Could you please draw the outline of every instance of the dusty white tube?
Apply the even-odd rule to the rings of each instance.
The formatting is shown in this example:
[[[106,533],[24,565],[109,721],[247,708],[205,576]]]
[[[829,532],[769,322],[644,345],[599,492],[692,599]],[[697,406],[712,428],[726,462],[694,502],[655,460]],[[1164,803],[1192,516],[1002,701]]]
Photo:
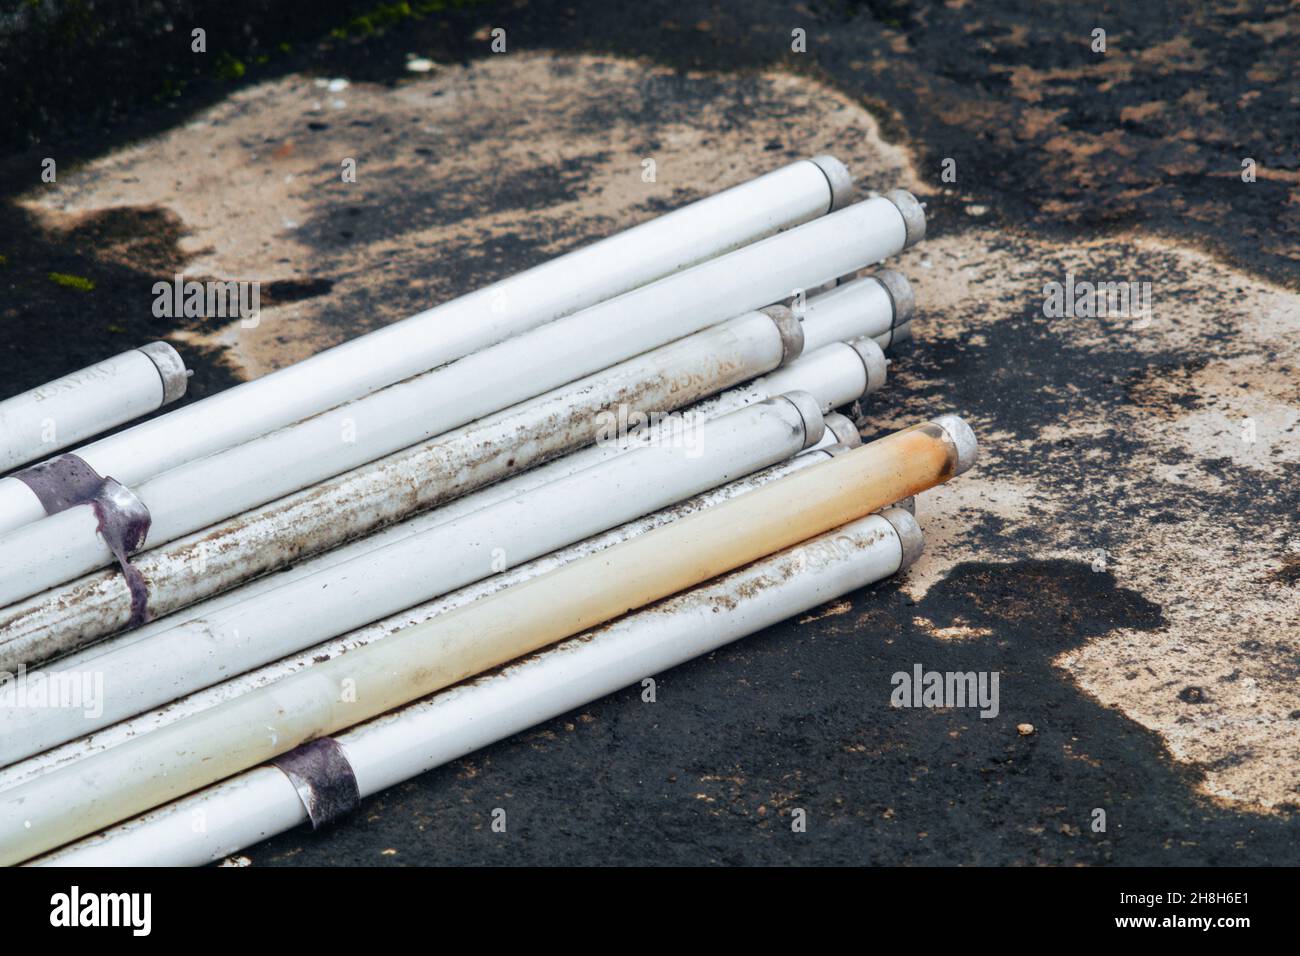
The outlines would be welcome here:
[[[829,156],[790,165],[489,286],[152,421],[76,450],[97,471],[129,486],[186,462],[238,444],[374,391],[740,247],[838,208],[847,198],[849,183],[844,167]],[[0,479],[0,533],[39,519],[45,514],[32,492],[18,480]]]
[[[888,337],[889,330],[910,323],[915,311],[914,294],[907,279],[896,270],[879,270],[871,275],[856,279],[808,299],[801,312],[797,308],[795,314],[803,319],[805,327],[805,351],[812,352],[832,342],[843,341],[863,335]],[[864,329],[852,321],[852,316],[863,312],[888,318],[887,322]]]
[[[156,546],[486,415],[713,324],[748,308],[780,298],[790,289],[855,270],[900,250],[906,239],[905,219],[893,202],[878,196],[466,357],[441,368],[220,453],[182,465],[141,484],[135,490],[153,518],[144,546]],[[0,607],[110,564],[114,556],[98,531],[98,519],[90,506],[75,507],[0,537]]]
[[[839,528],[531,656],[444,690],[337,736],[364,797],[592,701],[904,569],[921,553],[921,531],[908,511],[894,507]],[[258,767],[35,861],[53,866],[202,865],[308,820],[294,785],[275,767]]]
[[[139,555],[135,562],[148,585],[148,609],[157,618],[294,561],[299,563],[287,574],[301,576],[314,564],[300,559],[366,534],[377,526],[454,498],[599,436],[610,416],[627,425],[650,413],[671,411],[697,398],[785,362],[795,354],[797,332],[825,341],[824,325],[840,333],[870,335],[890,325],[889,304],[873,296],[837,296],[834,307],[820,307],[791,331],[788,313],[771,309],[774,319],[755,314],[739,317],[477,422]],[[93,573],[0,610],[0,671],[12,672],[69,651],[128,625],[132,612],[132,594],[117,569]],[[761,379],[682,413],[698,421],[788,391],[809,391],[818,397],[825,412],[882,386],[885,364],[861,342],[855,355],[837,344],[824,348],[831,359],[804,355],[775,380]],[[486,495],[506,496],[598,462],[618,450],[619,444],[606,441],[583,453],[562,458],[564,472],[542,468],[461,499],[455,508],[484,506]],[[332,551],[325,559],[334,563],[393,539],[388,531]],[[276,586],[288,579],[282,576],[257,582],[253,587]],[[208,611],[193,608],[164,627]],[[158,629],[156,624],[133,632],[141,636]]]
[[[695,428],[701,422],[788,392],[808,392],[826,409],[845,404],[883,386],[883,378],[868,376],[861,352],[871,353],[867,343],[858,343],[857,351],[836,343],[791,364],[779,378],[780,389],[773,389],[770,375],[687,408],[680,416],[630,434],[622,441],[604,441],[459,498],[443,506],[311,558],[274,575],[268,575],[76,653],[59,660],[59,671],[79,671],[92,659],[224,609],[433,528],[594,466],[634,447],[672,438],[672,428]],[[315,540],[346,525],[346,511],[353,506],[368,512],[393,497],[389,484],[420,484],[421,472],[434,477],[437,463],[425,462],[409,469],[401,482],[383,484],[379,496],[366,485],[344,487],[337,496],[305,498],[300,509],[266,511],[246,517],[221,538],[210,530],[143,555],[138,565],[153,585],[171,575],[192,594],[222,573],[222,568],[263,570],[267,552],[292,554],[288,544],[307,534]],[[20,617],[0,618],[0,659],[18,658],[0,671],[13,671],[53,643],[66,650],[75,645],[65,637],[75,626],[86,628],[95,620],[96,605],[88,605],[88,599],[117,581],[100,580],[86,591],[54,589],[43,605]],[[500,446],[526,463],[524,447],[511,443],[521,432],[508,423],[499,433],[470,429],[464,435],[466,444]],[[827,432],[817,446],[863,444],[856,427],[841,415],[825,415]],[[130,594],[118,584],[118,619],[129,610]],[[538,423],[554,425],[559,412],[540,411]],[[587,425],[598,433],[603,421],[595,416]],[[871,360],[871,369],[884,368],[878,360]],[[74,613],[87,604],[85,616]],[[161,552],[166,561],[152,561]]]
[[[705,420],[769,399],[785,391],[807,391],[826,409],[852,401],[882,385],[880,360],[871,360],[869,377],[861,353],[870,354],[868,343],[859,343],[856,351],[836,343],[819,351],[826,353],[797,359],[779,379],[780,390],[766,377],[694,405],[678,417],[632,433],[623,440],[600,443],[459,498],[443,506],[293,565],[280,573],[263,577],[59,660],[59,670],[80,671],[90,659],[151,638],[182,623],[212,616],[222,609],[390,545],[398,541],[599,464],[628,449],[656,441],[670,440],[680,421],[693,428]],[[315,498],[303,502],[312,507],[286,513],[268,512],[263,521],[248,517],[225,537],[212,540],[209,532],[145,554],[139,564],[153,586],[170,573],[180,586],[198,587],[217,575],[222,567],[257,566],[268,550],[279,550],[286,535],[325,533],[340,516],[346,505],[330,507],[331,495],[317,514]],[[48,647],[56,630],[65,633],[84,619],[74,616],[83,592],[54,590],[36,614],[0,619],[0,635],[8,640],[0,649],[18,657],[17,662],[0,668],[12,672],[31,657],[22,657],[23,647]],[[816,447],[862,444],[856,428],[844,415],[824,415],[826,433]],[[525,450],[507,440],[517,434],[511,426],[502,440],[476,435],[474,443],[501,444],[522,458]],[[365,487],[340,492],[339,500],[371,508]],[[416,467],[402,483],[418,484],[421,468]],[[89,593],[107,588],[109,582],[99,581]],[[166,561],[150,561],[159,552],[168,553]],[[543,412],[540,420],[554,422],[554,416]],[[120,602],[130,603],[122,585]],[[85,612],[88,619],[94,620],[94,606]]]
[[[0,864],[22,861],[264,762],[303,743],[363,721],[861,517],[964,472],[977,458],[976,441],[968,426],[955,416],[943,416],[854,449],[803,471],[574,562],[253,692],[0,793]]]
[[[832,445],[811,449],[775,465],[662,509],[452,592],[201,690],[8,766],[0,768],[0,792],[39,775],[270,684],[286,676],[495,593],[569,563],[775,481],[849,450],[850,446]],[[94,667],[87,662],[101,651],[102,645],[59,661],[59,669],[94,674]]]
[[[93,717],[71,707],[0,707],[0,764],[10,763],[283,656],[460,587],[791,456],[821,439],[824,425],[814,396],[796,392],[704,422],[680,444],[651,444],[447,522],[218,611],[88,660],[85,666],[103,688],[101,711]],[[60,666],[61,681],[72,676]]]
[[[364,534],[375,527],[465,493],[596,438],[604,410],[625,406],[637,413],[673,408],[768,370],[795,354],[789,313],[776,313],[777,318],[751,312],[484,419],[137,556],[136,564],[148,584],[148,611],[156,618],[248,579]],[[126,626],[132,617],[133,595],[116,568],[62,585],[0,611],[0,671],[12,671],[74,648]]]
[[[818,380],[824,384],[817,391],[818,397],[823,399],[823,410],[841,406],[853,401],[865,393],[875,391],[886,379],[887,362],[881,348],[868,336],[846,342],[834,342],[804,356],[789,366],[764,376],[756,386],[774,394],[790,390],[795,382]]]
[[[166,342],[156,342],[119,354],[0,402],[0,474],[36,460],[148,413],[185,395],[189,375],[179,354]]]

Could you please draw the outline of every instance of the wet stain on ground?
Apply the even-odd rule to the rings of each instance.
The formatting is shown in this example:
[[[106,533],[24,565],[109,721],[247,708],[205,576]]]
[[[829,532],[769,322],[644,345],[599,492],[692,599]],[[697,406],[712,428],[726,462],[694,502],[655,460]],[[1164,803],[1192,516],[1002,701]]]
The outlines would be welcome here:
[[[1300,585],[1300,555],[1289,555],[1284,559],[1282,567],[1273,572],[1269,576],[1269,580],[1288,586],[1295,586]]]
[[[993,5],[961,2],[837,3],[810,8],[773,0],[758,0],[728,7],[652,0],[632,6],[587,2],[532,4],[508,10],[490,5],[450,15],[403,39],[450,60],[492,55],[477,33],[485,23],[507,23],[514,48],[606,52],[653,58],[680,70],[727,73],[779,66],[849,91],[881,119],[886,137],[906,143],[920,154],[919,166],[936,182],[944,159],[957,161],[956,189],[931,201],[948,208],[984,203],[991,222],[1032,226],[1056,238],[1082,226],[1095,232],[1136,227],[1203,245],[1230,260],[1296,288],[1299,247],[1300,150],[1286,131],[1300,128],[1300,107],[1292,70],[1300,13],[1279,3],[1081,5],[1067,0],[1014,0]],[[1244,159],[1256,162],[1256,181],[1241,182]],[[792,50],[792,30],[806,32],[805,53]],[[1106,30],[1106,52],[1093,51],[1096,29]]]
[[[304,224],[299,235],[301,240],[323,249],[354,243],[371,243],[388,241],[421,230],[455,225],[483,214],[483,195],[494,196],[494,205],[527,214],[579,196],[581,185],[590,180],[593,169],[605,158],[598,154],[532,167],[516,172],[467,172],[454,179],[443,178],[423,184],[413,184],[401,176],[375,177],[375,184],[364,189],[355,202],[330,207],[318,219]],[[398,205],[410,206],[411,215],[393,218],[391,211]]]
[[[157,280],[170,282],[186,261],[177,246],[185,227],[171,212],[161,208],[114,208],[82,217],[64,228],[49,226],[21,206],[0,202],[0,235],[3,241],[0,287],[6,292],[0,305],[0,375],[6,395],[28,389],[122,351],[167,337],[186,323],[154,317],[152,287]],[[181,403],[193,402],[241,381],[218,348],[194,343],[183,346],[187,367],[195,370]],[[77,283],[50,281],[55,274],[81,280]]]

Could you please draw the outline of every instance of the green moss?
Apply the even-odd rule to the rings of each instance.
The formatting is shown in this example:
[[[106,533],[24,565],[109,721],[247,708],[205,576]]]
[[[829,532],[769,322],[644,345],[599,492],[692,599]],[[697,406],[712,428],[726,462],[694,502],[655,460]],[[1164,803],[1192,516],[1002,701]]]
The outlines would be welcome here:
[[[427,14],[441,12],[470,5],[477,0],[418,0],[414,4],[400,0],[400,2],[380,4],[366,13],[354,17],[342,26],[333,28],[329,35],[336,39],[369,35],[412,18],[417,19]]]
[[[155,102],[163,102],[169,99],[177,98],[183,95],[187,82],[184,78],[165,78],[161,88],[153,98]]]
[[[224,50],[217,58],[214,69],[215,74],[218,78],[226,80],[234,80],[242,78],[245,74],[246,68],[244,62]]]
[[[48,279],[61,286],[83,292],[89,292],[94,290],[95,286],[94,282],[86,278],[74,275],[56,272],[49,272]]]

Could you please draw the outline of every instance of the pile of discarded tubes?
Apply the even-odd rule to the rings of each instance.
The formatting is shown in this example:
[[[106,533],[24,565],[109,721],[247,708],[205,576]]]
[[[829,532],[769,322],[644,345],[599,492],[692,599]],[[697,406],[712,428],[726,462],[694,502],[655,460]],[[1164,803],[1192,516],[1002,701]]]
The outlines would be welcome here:
[[[964,472],[976,458],[975,436],[957,416],[943,415],[863,445],[854,424],[837,412],[885,384],[888,349],[909,337],[914,296],[901,273],[870,269],[924,237],[924,210],[900,189],[850,204],[849,172],[830,156],[800,161],[257,379],[76,446],[183,395],[187,372],[168,345],[146,346],[0,403],[0,596],[0,862],[63,864],[203,864],[308,821],[316,827],[349,813],[361,798],[897,572],[918,558],[922,541],[912,496]]]

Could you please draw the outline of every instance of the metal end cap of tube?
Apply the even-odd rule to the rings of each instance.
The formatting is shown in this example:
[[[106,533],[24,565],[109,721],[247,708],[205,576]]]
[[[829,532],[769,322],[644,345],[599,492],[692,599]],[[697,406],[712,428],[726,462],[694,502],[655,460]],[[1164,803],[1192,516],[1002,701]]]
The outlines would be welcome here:
[[[916,515],[916,500],[915,496],[911,496],[902,499],[891,506],[905,510],[914,516]]]
[[[888,333],[883,336],[876,336],[878,342],[882,338],[892,346],[909,340],[912,336],[912,324],[910,321],[894,328],[891,342]]]
[[[188,381],[188,374],[181,356],[169,343],[158,341],[146,345],[137,349],[152,361],[158,371],[163,387],[163,404],[168,404],[182,397],[186,392]]]
[[[802,419],[805,438],[803,448],[807,449],[821,441],[825,433],[825,422],[818,399],[809,392],[801,390],[794,390],[780,394],[779,398],[786,400],[796,409]]]
[[[844,164],[830,155],[819,155],[809,160],[820,169],[825,176],[830,187],[831,201],[828,212],[833,212],[847,205],[851,196],[853,182],[851,174]]]
[[[895,327],[902,326],[912,319],[915,309],[915,296],[910,283],[902,273],[890,268],[873,273],[871,277],[880,283],[890,297],[893,307],[893,320],[890,324]]]
[[[881,511],[880,515],[894,528],[900,542],[902,553],[900,564],[896,573],[900,573],[912,565],[923,552],[924,544],[922,531],[913,514],[896,504]]]
[[[905,248],[912,246],[924,238],[926,230],[926,220],[924,211],[918,199],[910,192],[900,189],[895,189],[884,193],[883,197],[895,205],[902,216],[906,230]]]
[[[783,366],[797,359],[803,352],[805,338],[802,324],[790,308],[780,304],[768,306],[759,310],[771,318],[778,330],[783,349],[781,364]]]
[[[888,362],[880,345],[871,336],[863,336],[845,343],[856,352],[863,364],[866,374],[866,386],[863,394],[870,394],[880,389],[886,382]]]
[[[825,427],[835,439],[837,444],[850,448],[860,446],[862,442],[861,434],[852,421],[844,415],[836,412],[831,412],[823,415]]]
[[[978,460],[978,442],[972,429],[957,415],[947,414],[932,420],[934,424],[941,428],[952,442],[956,450],[956,466],[953,473],[954,476],[962,474],[971,468]]]
[[[845,454],[853,450],[855,446],[851,446],[843,443],[838,443],[818,449],[829,456],[834,457]]]

